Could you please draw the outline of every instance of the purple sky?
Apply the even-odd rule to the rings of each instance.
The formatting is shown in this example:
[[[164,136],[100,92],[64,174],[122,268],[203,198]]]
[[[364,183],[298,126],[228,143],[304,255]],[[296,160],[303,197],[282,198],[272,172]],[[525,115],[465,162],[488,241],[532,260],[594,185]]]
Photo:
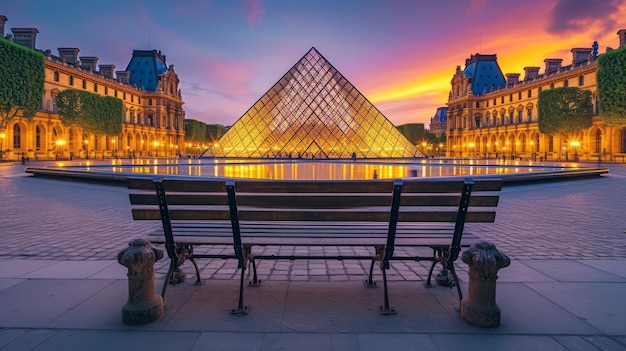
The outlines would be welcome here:
[[[102,2],[67,0],[6,0],[0,7],[0,14],[8,17],[4,34],[10,34],[10,28],[38,27],[37,48],[57,53],[58,47],[78,47],[80,56],[98,56],[100,64],[116,64],[116,70],[125,70],[134,49],[158,49],[165,54],[180,78],[186,116],[208,123],[233,124],[313,46],[325,57],[396,125],[407,123],[428,123],[436,108],[445,105],[455,68],[473,53],[497,54],[503,73],[522,73],[525,66],[542,66],[544,58],[564,58],[563,65],[571,63],[571,47],[591,47],[593,41],[599,41],[601,54],[608,46],[618,48],[617,30],[626,28],[626,3],[618,0],[288,0],[187,0],[173,1],[151,0],[109,0]]]

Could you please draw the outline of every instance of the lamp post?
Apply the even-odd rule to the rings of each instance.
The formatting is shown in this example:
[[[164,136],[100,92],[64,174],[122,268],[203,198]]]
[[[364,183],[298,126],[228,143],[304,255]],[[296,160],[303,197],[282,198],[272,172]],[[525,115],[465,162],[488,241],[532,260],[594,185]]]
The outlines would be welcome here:
[[[112,155],[114,159],[116,156],[116,139],[113,139],[111,140],[112,144]]]
[[[153,143],[154,153],[155,153],[155,157],[158,157],[158,149],[159,143],[158,141],[154,141]]]
[[[55,141],[56,147],[56,153],[55,158],[58,159],[59,155],[59,149],[61,149],[61,156],[63,156],[63,147],[66,143],[66,141],[64,140],[59,139]]]
[[[1,133],[0,136],[1,141],[0,146],[0,159],[3,159],[4,157],[4,140],[6,136],[6,134],[5,133]]]
[[[85,146],[85,154],[86,159],[89,159],[89,140],[87,139],[86,138],[83,142]]]

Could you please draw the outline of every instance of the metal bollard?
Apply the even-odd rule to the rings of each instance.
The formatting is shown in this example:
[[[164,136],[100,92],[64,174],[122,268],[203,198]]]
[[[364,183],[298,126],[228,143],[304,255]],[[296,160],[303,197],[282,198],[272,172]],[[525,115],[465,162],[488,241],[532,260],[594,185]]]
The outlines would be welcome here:
[[[148,323],[157,319],[163,315],[163,298],[155,292],[154,263],[163,257],[163,252],[153,247],[150,242],[142,239],[136,239],[129,242],[129,247],[118,253],[118,262],[122,265],[128,268],[128,288],[129,295],[128,300],[122,309],[122,323],[129,325],[136,325]]]
[[[500,326],[501,312],[499,307],[496,303],[496,287],[497,273],[499,269],[510,265],[510,258],[497,250],[494,244],[482,241],[473,245],[462,254],[462,261],[469,265],[469,271],[468,294],[462,299],[460,313],[462,318],[468,322],[479,327],[492,328]]]

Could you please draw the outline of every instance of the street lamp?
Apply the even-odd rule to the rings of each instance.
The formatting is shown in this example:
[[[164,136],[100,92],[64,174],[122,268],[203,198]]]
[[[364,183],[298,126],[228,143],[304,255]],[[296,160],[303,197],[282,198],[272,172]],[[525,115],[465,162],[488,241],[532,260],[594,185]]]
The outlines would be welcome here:
[[[575,153],[574,158],[575,162],[578,162],[578,155],[577,150],[580,145],[581,144],[577,141],[572,141],[571,143],[570,141],[570,145],[574,150]]]
[[[154,149],[155,157],[158,157],[158,149],[159,143],[158,141],[154,141],[153,144]]]
[[[111,140],[112,144],[112,155],[115,159],[116,155],[116,139],[113,139]]]
[[[89,159],[89,140],[87,139],[86,138],[83,142],[85,146],[86,159]]]

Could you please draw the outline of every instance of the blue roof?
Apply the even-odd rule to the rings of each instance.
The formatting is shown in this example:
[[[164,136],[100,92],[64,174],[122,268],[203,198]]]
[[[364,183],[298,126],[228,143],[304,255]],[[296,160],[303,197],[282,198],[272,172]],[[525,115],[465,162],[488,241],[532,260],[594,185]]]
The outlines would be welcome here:
[[[506,85],[506,80],[497,62],[496,55],[483,55],[477,54],[471,56],[466,62],[466,67],[464,71],[465,76],[470,78],[472,93],[475,95],[481,95],[490,91],[505,87]]]
[[[159,75],[163,74],[167,72],[167,67],[165,57],[160,51],[154,50],[133,50],[133,56],[126,69],[130,73],[129,84],[135,85],[148,91],[156,91],[159,80]]]
[[[437,108],[436,114],[437,120],[438,118],[439,122],[444,123],[447,121],[447,107],[439,107],[441,108]]]

